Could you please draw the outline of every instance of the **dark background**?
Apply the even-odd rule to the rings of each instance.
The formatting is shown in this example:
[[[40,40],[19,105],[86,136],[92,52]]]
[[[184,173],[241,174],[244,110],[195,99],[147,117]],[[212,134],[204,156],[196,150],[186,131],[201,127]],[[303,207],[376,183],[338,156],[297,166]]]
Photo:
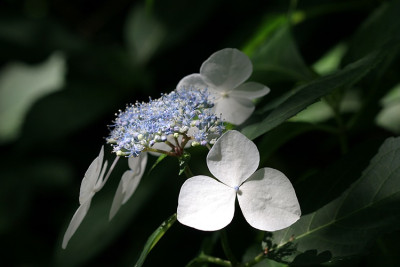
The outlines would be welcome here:
[[[138,190],[111,223],[107,221],[109,209],[120,177],[127,166],[126,161],[120,161],[109,182],[101,192],[95,196],[90,212],[65,251],[61,251],[61,241],[67,226],[78,204],[80,182],[85,171],[104,143],[115,113],[127,104],[158,97],[160,93],[172,91],[180,79],[189,74],[198,72],[202,62],[214,52],[225,47],[244,48],[266,20],[278,14],[286,14],[295,1],[186,1],[182,0],[152,1],[103,0],[99,1],[33,0],[20,1],[4,0],[0,2],[0,67],[4,69],[11,61],[23,62],[33,67],[45,61],[57,50],[65,57],[65,81],[60,91],[47,94],[34,101],[24,117],[20,132],[0,143],[0,266],[128,266],[134,264],[147,238],[156,227],[176,210],[177,196],[184,178],[177,175],[178,169],[176,159],[166,159],[149,175],[145,176]],[[340,42],[347,42],[365,19],[385,1],[317,1],[299,1],[297,9],[307,11],[310,16],[292,28],[294,39],[306,65],[310,66],[332,47]],[[340,154],[338,149],[330,147],[329,138],[319,132],[311,132],[288,143],[272,155],[267,164],[280,167],[289,174],[301,177],[314,170],[323,168]],[[151,253],[146,262],[148,266],[183,266],[195,256],[204,238],[213,239],[213,233],[205,233],[193,230],[176,223]],[[257,234],[237,212],[233,223],[227,228],[235,250],[239,256],[257,239]],[[260,80],[272,89],[271,97],[278,96],[302,81],[287,78],[272,80],[265,77]],[[386,256],[373,246],[371,254],[349,261],[349,265],[363,264],[380,257],[390,259],[393,248],[389,245]],[[193,151],[193,171],[199,173],[205,168],[204,158],[207,151],[201,148]],[[314,153],[307,154],[307,147],[302,146],[314,143],[320,150],[331,151],[321,158]],[[134,20],[139,16],[149,16],[157,31],[150,34],[146,31],[147,21]],[[382,138],[392,134],[374,127],[367,135]],[[305,151],[299,162],[291,152],[297,149]],[[154,47],[147,56],[143,56],[143,48]],[[114,157],[106,146],[106,157],[111,161]],[[214,255],[220,254],[220,247],[216,244]],[[321,147],[317,140],[325,140],[325,146]],[[140,29],[147,34],[141,40]]]

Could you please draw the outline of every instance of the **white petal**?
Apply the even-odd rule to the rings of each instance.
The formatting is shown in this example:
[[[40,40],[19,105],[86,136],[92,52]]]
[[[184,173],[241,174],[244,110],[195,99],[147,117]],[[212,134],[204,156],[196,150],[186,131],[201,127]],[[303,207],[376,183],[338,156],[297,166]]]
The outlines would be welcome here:
[[[69,241],[72,236],[76,231],[79,226],[86,215],[90,206],[91,202],[91,200],[90,200],[80,205],[73,216],[64,236],[62,244],[62,248],[65,249]]]
[[[132,170],[125,171],[121,179],[113,200],[109,216],[109,221],[113,218],[123,204],[125,204],[134,193],[144,173],[148,158],[147,153],[141,153],[138,157],[134,158],[129,158],[128,161],[129,166]]]
[[[270,89],[262,84],[254,82],[247,82],[233,89],[229,94],[230,95],[241,98],[251,99],[255,99],[263,96],[269,93]]]
[[[130,157],[128,160],[128,164],[130,169],[136,171],[134,170],[139,170],[136,172],[140,172],[143,167],[144,169],[147,163],[147,159],[148,159],[147,153],[139,153],[141,154],[137,157]]]
[[[255,108],[254,103],[249,99],[244,98],[240,98],[233,96],[229,96],[227,97],[223,97],[219,98],[215,104],[214,109],[214,113],[217,115],[221,115],[221,118],[226,121],[232,123],[236,125],[240,125],[241,124],[250,117],[253,112]]]
[[[109,220],[111,220],[115,215],[118,211],[123,203],[122,204],[125,195],[126,189],[129,186],[127,185],[128,181],[127,180],[134,176],[134,172],[131,170],[127,170],[129,171],[124,172],[119,184],[113,200],[109,216]]]
[[[207,164],[210,171],[220,181],[233,188],[240,185],[255,172],[259,164],[259,160],[260,158],[258,150],[254,143],[238,131],[232,130],[225,133],[219,138],[210,151],[207,156]]]
[[[186,76],[180,80],[180,81],[177,86],[177,88],[181,88],[192,89],[192,88],[201,89],[209,88],[209,85],[204,81],[202,76],[199,74],[192,74],[187,76]]]
[[[87,170],[81,183],[79,199],[80,204],[84,203],[89,200],[88,199],[92,198],[94,194],[94,190],[101,171],[102,164],[104,153],[104,147],[102,146],[99,156],[94,159]]]
[[[216,90],[221,91],[225,91],[230,90],[236,87],[242,83],[249,78],[252,72],[252,64],[249,58],[245,54],[238,50],[230,48],[227,48],[216,52],[209,57],[202,65],[200,69],[200,73],[206,83],[210,85]]]
[[[293,187],[289,180],[284,174],[277,170],[270,168],[264,168],[259,170],[255,173],[239,188],[238,197],[239,204],[245,218],[250,225],[257,229],[265,231],[276,231],[287,227],[291,225],[299,219],[301,214],[300,207]]]
[[[135,164],[133,164],[128,160],[129,165],[132,170],[133,174],[120,178],[123,180],[125,179],[124,185],[126,185],[126,187],[124,187],[124,193],[125,191],[124,198],[121,204],[125,204],[130,197],[132,196],[136,189],[144,173],[146,166],[148,157],[147,153],[142,153],[137,157],[138,161],[135,161]]]
[[[195,176],[185,181],[180,191],[178,202],[177,217],[178,221],[185,225],[204,231],[213,231],[221,229],[230,223],[234,215],[235,199],[236,194],[235,190],[207,176]]]

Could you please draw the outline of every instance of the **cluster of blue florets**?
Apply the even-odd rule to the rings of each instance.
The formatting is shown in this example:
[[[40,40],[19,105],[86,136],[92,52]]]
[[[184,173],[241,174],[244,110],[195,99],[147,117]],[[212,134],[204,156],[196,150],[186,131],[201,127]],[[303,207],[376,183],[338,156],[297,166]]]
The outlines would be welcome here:
[[[193,141],[193,145],[199,144],[204,145],[214,142],[221,135],[224,128],[223,123],[218,116],[211,111],[213,104],[210,100],[209,94],[206,89],[201,90],[180,88],[168,94],[164,94],[158,99],[154,100],[150,99],[148,103],[137,103],[127,106],[125,111],[119,111],[113,125],[111,125],[112,131],[107,141],[113,145],[113,151],[119,155],[130,156],[137,156],[147,148],[151,148],[156,142],[166,142],[168,135],[185,135]]]

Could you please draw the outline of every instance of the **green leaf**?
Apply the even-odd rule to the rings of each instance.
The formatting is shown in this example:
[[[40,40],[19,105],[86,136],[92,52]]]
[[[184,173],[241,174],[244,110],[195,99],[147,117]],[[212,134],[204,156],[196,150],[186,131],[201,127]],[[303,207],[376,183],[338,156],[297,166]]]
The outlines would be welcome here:
[[[357,82],[376,66],[382,57],[379,53],[374,53],[358,61],[347,66],[342,70],[335,73],[315,80],[296,89],[294,94],[289,94],[287,99],[285,100],[264,119],[260,122],[249,125],[242,129],[242,133],[246,135],[248,138],[253,139],[267,132],[277,126],[320,99],[321,97],[330,93],[335,89],[339,87],[348,87]]]
[[[400,22],[399,18],[400,10],[400,0],[394,1],[386,1],[382,3],[381,7],[376,9],[361,26],[354,35],[350,43],[349,49],[344,59],[344,63],[352,62],[366,55],[372,51],[381,48],[387,43],[394,39],[398,39],[400,35]]]
[[[260,166],[264,165],[268,158],[282,146],[286,143],[298,136],[302,134],[310,131],[320,129],[315,125],[310,123],[298,122],[288,122],[282,124],[276,128],[267,133],[263,136],[261,141],[258,145],[259,150],[262,151],[260,161]]]
[[[325,75],[333,72],[337,70],[338,70],[339,66],[340,66],[340,62],[344,55],[347,50],[347,46],[343,43],[340,43],[334,47],[324,55],[315,63],[314,62],[313,68],[317,73],[321,75]]]
[[[134,265],[139,267],[142,266],[147,256],[152,249],[158,242],[170,227],[175,223],[177,218],[176,213],[171,216],[158,227],[152,234],[148,239],[140,256],[136,264]]]
[[[297,260],[306,256],[298,256],[324,253],[324,255],[330,254],[334,259],[357,255],[363,252],[367,246],[376,236],[399,228],[398,222],[400,218],[400,138],[389,138],[383,143],[378,152],[358,180],[339,197],[316,211],[301,217],[299,221],[290,227],[273,233],[273,243],[277,244],[277,249],[290,245],[297,251],[283,260],[292,261],[296,255]],[[291,243],[291,237],[295,240]]]
[[[282,25],[281,18],[278,17],[276,23],[281,26],[272,33],[274,34],[270,34],[269,26],[265,25],[266,29],[269,34],[267,36],[268,38],[253,52],[251,57],[254,69],[252,79],[270,84],[277,81],[285,81],[289,80],[296,81],[308,81],[314,79],[315,75],[310,70],[305,63],[301,55],[293,38],[290,27],[288,22]],[[250,51],[250,48],[246,47],[244,51]],[[259,38],[257,35],[255,38]]]
[[[143,7],[139,6],[139,7],[134,8],[128,16],[126,23],[125,30],[125,36],[128,46],[128,48],[134,57],[134,58],[139,64],[143,64],[147,62],[161,46],[166,35],[166,31],[163,26],[151,12]]]
[[[46,95],[59,90],[63,87],[66,69],[65,57],[60,53],[56,52],[51,55],[48,60],[35,66],[31,66],[21,63],[10,63],[3,68],[0,74],[0,143],[11,141],[17,138],[20,132],[25,116],[33,104],[39,99]]]
[[[376,118],[376,124],[385,129],[393,132],[400,135],[400,115],[399,117],[400,111],[400,84],[396,85],[381,101],[382,109],[378,114]]]

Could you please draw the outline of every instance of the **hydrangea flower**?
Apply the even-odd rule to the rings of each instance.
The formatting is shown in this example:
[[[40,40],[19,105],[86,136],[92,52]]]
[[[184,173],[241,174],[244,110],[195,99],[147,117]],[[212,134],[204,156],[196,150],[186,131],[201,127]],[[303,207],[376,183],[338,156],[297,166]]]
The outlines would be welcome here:
[[[244,122],[253,112],[255,108],[254,104],[252,100],[263,96],[269,93],[270,89],[262,84],[254,82],[250,82],[244,83],[250,76],[252,72],[252,64],[249,58],[239,50],[231,48],[227,48],[216,52],[209,57],[202,65],[199,74],[192,74],[185,77],[179,82],[177,88],[189,88],[193,87],[200,88],[207,88],[214,98],[214,110],[215,114],[222,114],[222,118],[228,122],[238,125]]]
[[[215,138],[219,137],[224,129],[222,121],[211,110],[213,104],[206,89],[180,88],[155,100],[150,99],[149,103],[138,103],[127,107],[125,111],[119,113],[113,124],[111,134],[107,141],[113,145],[113,150],[117,155],[132,156],[136,157],[143,151],[152,151],[153,146],[158,143],[166,142],[170,136],[178,137],[181,135],[186,137],[184,143],[188,142],[189,137],[196,144],[206,145],[213,142]]]
[[[98,156],[92,162],[87,170],[81,183],[79,199],[80,206],[76,211],[72,218],[70,223],[64,236],[62,244],[62,248],[65,249],[69,241],[73,234],[74,234],[86,215],[90,207],[91,201],[96,192],[100,191],[106,182],[119,157],[115,159],[107,174],[104,179],[105,172],[107,168],[107,161],[105,161],[103,165],[104,151],[104,147],[102,147]]]
[[[132,157],[128,159],[128,163],[130,170],[125,171],[121,179],[115,195],[113,201],[110,212],[109,217],[110,221],[113,218],[121,206],[126,203],[135,191],[144,173],[147,162],[147,157],[148,159],[147,153],[142,153],[137,157]]]
[[[235,206],[235,199],[238,198],[239,205],[247,222],[254,228],[265,231],[275,231],[288,227],[299,219],[301,214],[300,207],[293,187],[288,178],[280,171],[270,168],[264,168],[257,170],[260,158],[257,146],[238,131],[228,131],[219,138],[207,155],[207,166],[216,179],[202,175],[193,177],[185,181],[180,191],[177,212],[177,219],[183,224],[200,230],[211,231],[222,229],[230,223],[233,218]]]

